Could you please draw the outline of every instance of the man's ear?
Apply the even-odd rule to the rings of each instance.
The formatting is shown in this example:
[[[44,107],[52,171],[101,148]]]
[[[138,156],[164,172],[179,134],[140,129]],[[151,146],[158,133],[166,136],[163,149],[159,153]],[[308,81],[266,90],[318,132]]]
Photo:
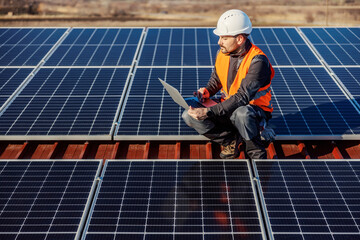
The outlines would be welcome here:
[[[246,38],[241,34],[239,34],[236,38],[238,44],[241,45],[245,42]]]

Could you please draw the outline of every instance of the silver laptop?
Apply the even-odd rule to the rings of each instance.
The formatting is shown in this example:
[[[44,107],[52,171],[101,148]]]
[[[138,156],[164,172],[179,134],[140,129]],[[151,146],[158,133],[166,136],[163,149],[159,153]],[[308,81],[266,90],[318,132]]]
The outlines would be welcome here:
[[[162,79],[158,78],[161,83],[164,87],[175,103],[176,103],[188,111],[190,105],[191,106],[194,108],[205,107],[209,107],[217,104],[217,102],[211,99],[208,99],[204,102],[203,103],[199,101],[197,97],[192,97],[184,99],[177,89],[172,86],[164,81]]]

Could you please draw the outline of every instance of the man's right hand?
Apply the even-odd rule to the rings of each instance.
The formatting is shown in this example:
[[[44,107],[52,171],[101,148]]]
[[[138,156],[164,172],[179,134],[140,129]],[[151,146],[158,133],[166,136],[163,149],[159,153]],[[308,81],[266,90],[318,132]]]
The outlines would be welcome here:
[[[201,102],[205,102],[206,100],[206,99],[210,98],[210,95],[207,89],[203,87],[203,88],[198,89],[197,92],[194,92],[194,96],[196,96],[199,100]]]

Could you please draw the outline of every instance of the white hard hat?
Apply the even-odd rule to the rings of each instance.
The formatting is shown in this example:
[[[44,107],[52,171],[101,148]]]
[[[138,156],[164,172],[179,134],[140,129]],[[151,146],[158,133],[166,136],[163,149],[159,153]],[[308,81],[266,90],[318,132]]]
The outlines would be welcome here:
[[[235,9],[232,9],[227,11],[221,15],[217,23],[217,28],[213,31],[215,35],[222,36],[235,36],[239,34],[250,34],[252,30],[252,26],[251,22],[249,18],[243,11]]]

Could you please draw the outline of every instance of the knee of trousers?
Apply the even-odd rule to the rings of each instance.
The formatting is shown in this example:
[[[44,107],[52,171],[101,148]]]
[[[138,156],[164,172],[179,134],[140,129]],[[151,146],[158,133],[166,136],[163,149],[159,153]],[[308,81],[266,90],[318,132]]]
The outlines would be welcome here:
[[[187,110],[185,110],[182,115],[182,117],[184,121],[189,127],[193,128],[200,134],[204,134],[206,133],[215,127],[214,123],[210,120],[207,119],[203,120],[197,120],[192,117],[189,115]]]
[[[258,135],[258,125],[256,117],[256,114],[254,110],[251,106],[247,105],[248,106],[242,106],[236,109],[231,116],[231,120],[234,126],[238,129],[239,133],[245,140],[249,140]]]
[[[182,117],[184,121],[188,126],[192,127],[193,123],[192,125],[193,118],[192,117],[188,115],[188,111],[186,110],[182,113]]]
[[[236,109],[231,116],[231,120],[234,125],[240,124],[242,125],[246,125],[254,123],[254,120],[256,120],[256,114],[254,110],[251,106],[247,105],[246,106],[242,106]]]

